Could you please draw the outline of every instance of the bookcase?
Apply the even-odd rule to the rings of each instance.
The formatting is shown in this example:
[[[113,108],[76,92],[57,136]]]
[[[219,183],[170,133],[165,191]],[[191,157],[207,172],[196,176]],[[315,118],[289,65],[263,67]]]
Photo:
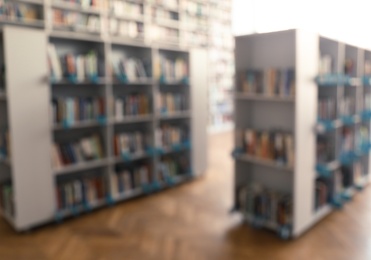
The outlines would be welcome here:
[[[159,45],[148,45],[116,38],[106,38],[91,34],[68,33],[10,26],[4,26],[2,33],[2,55],[0,55],[3,67],[1,77],[4,81],[0,89],[0,212],[16,230],[21,231],[46,223],[80,215],[96,208],[160,191],[202,175],[206,169],[207,87],[207,52],[202,49],[189,49]],[[30,44],[24,47],[25,40]]]
[[[113,42],[151,45],[152,44],[186,48],[208,48],[209,64],[209,123],[211,132],[218,132],[232,129],[232,119],[233,105],[231,93],[233,82],[233,36],[231,30],[231,9],[232,1],[198,0],[117,0],[80,1],[60,0],[14,0],[5,2],[0,8],[0,25],[8,24],[31,27],[42,28],[46,30],[48,34],[69,37],[83,37],[91,39],[109,39]]]
[[[233,154],[235,161],[235,209],[242,213],[246,221],[255,227],[273,229],[283,238],[296,237],[300,235],[335,209],[340,208],[351,199],[358,190],[362,190],[369,181],[370,118],[369,113],[369,95],[370,51],[364,49],[324,37],[312,32],[301,30],[288,30],[284,31],[235,37],[236,49],[235,53],[236,65],[235,112],[235,147]]]

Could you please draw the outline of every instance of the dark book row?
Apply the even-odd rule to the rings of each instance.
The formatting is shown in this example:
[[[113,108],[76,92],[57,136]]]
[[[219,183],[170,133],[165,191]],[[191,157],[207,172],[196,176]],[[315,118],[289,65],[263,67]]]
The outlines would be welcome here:
[[[32,5],[23,4],[18,2],[4,1],[0,6],[0,19],[5,20],[16,20],[20,21],[29,22],[40,20],[42,19],[42,10],[36,6]]]
[[[54,143],[52,150],[52,160],[54,168],[58,169],[63,167],[63,166],[75,164],[88,161],[100,159],[104,158],[105,154],[104,149],[101,138],[97,135],[93,135],[86,137],[80,139],[80,140],[61,143]]]
[[[286,132],[280,131],[261,131],[253,129],[237,129],[235,135],[237,148],[241,148],[243,153],[252,156],[267,160],[273,161],[280,164],[292,167],[294,164],[294,140],[292,134]]]
[[[80,6],[83,8],[94,8],[98,9],[100,8],[105,9],[105,8],[107,4],[108,0],[57,0],[59,1],[66,4],[67,5],[71,4],[75,5]]]
[[[151,100],[150,96],[143,94],[132,94],[130,95],[123,96],[115,99],[114,109],[115,113],[115,117],[117,120],[121,120],[128,116],[132,116],[149,115],[151,112]]]
[[[165,114],[168,113],[172,113],[174,112],[187,110],[188,104],[188,100],[187,95],[180,93],[172,93],[168,92],[170,93],[160,93],[159,96],[159,106],[160,112]]]
[[[166,80],[175,80],[179,81],[184,79],[189,76],[188,75],[188,65],[185,59],[179,57],[174,59],[166,58],[168,57],[161,56],[159,62],[155,68],[155,71],[157,68],[158,72],[154,74],[158,73],[160,77],[162,77]]]
[[[257,184],[252,184],[252,185],[240,187],[237,191],[237,206],[240,211],[251,219],[262,221],[268,224],[268,223],[280,226],[288,225],[292,224],[293,204],[291,195],[266,188],[261,186]]]
[[[103,69],[99,69],[99,66],[103,66],[98,62],[98,55],[96,51],[92,50],[89,51],[85,54],[80,54],[68,53],[64,55],[58,55],[55,45],[49,43],[48,48],[48,61],[50,73],[54,81],[59,81],[66,78],[73,82],[80,82],[88,80],[93,81],[97,79],[99,72]]]
[[[113,70],[114,74],[119,80],[124,81],[132,82],[142,78],[146,78],[150,77],[151,73],[151,65],[149,61],[150,60],[136,58],[130,57],[132,58],[121,58],[113,62]]]
[[[336,119],[336,100],[333,98],[321,98],[319,99],[318,108],[318,119],[323,120],[332,120]]]
[[[342,165],[339,169],[335,170],[331,176],[326,177],[322,176],[317,178],[315,182],[315,209],[318,209],[327,204],[332,203],[342,203],[342,201],[347,199],[350,194],[347,194],[347,189],[357,187],[362,187],[364,184],[364,166],[361,161],[357,161],[351,165]]]
[[[3,159],[8,158],[10,158],[11,153],[10,144],[10,136],[9,131],[0,131],[0,159],[3,158]]]
[[[121,0],[111,0],[107,3],[109,3],[109,9],[112,14],[119,16],[131,16],[135,17],[143,15],[143,3],[139,2],[129,2]]]
[[[87,32],[92,33],[99,33],[101,29],[101,21],[99,16],[97,15],[86,14],[78,12],[70,11],[59,9],[52,9],[52,19],[54,27],[60,27],[68,29],[75,31]]]
[[[137,188],[141,188],[145,185],[147,185],[153,181],[153,170],[151,166],[145,163],[144,164],[132,166],[121,167],[117,166],[115,173],[111,177],[111,184],[112,196],[116,196],[121,193],[127,192],[133,190]]]
[[[98,120],[98,119],[106,116],[105,100],[101,97],[65,97],[61,98],[53,98],[52,103],[52,108],[53,124],[65,124],[72,125],[79,122],[88,121]]]
[[[294,96],[295,92],[295,70],[291,69],[283,69],[269,68],[271,69],[259,70],[250,70],[244,71],[239,73],[239,90],[242,92],[252,94],[259,94],[269,96],[275,96],[290,97]]]
[[[3,211],[10,216],[14,216],[15,214],[14,199],[13,188],[11,184],[12,183],[7,182],[5,183],[0,183],[0,211]]]
[[[93,205],[99,201],[105,199],[108,192],[107,185],[105,180],[103,176],[95,176],[97,177],[78,178],[74,180],[66,182],[59,183],[56,190],[57,200],[57,204],[58,210],[70,209],[76,207],[83,206],[88,207]]]
[[[117,36],[121,36],[131,38],[143,38],[144,30],[144,25],[142,21],[136,21],[120,20],[115,18],[111,18],[110,20],[109,18],[109,31],[111,35]]]
[[[136,131],[137,132],[125,133],[119,133],[115,134],[113,142],[114,144],[114,152],[115,156],[124,156],[132,154],[143,154],[150,145],[150,138],[149,134],[146,134],[142,132]]]
[[[189,128],[165,124],[165,125],[160,126],[162,127],[156,129],[155,136],[156,140],[155,141],[156,145],[161,148],[172,148],[172,146],[180,145],[185,143],[185,142],[189,141]]]

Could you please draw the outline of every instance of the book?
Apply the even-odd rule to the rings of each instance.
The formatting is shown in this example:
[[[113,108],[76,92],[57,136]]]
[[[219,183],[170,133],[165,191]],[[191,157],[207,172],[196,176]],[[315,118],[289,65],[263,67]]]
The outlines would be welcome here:
[[[90,50],[85,54],[81,54],[67,53],[63,55],[59,55],[54,44],[48,43],[48,59],[50,74],[53,78],[57,82],[63,79],[63,77],[68,78],[75,78],[76,82],[81,82],[92,79],[98,76],[99,70],[98,53],[94,50]]]
[[[250,219],[258,218],[262,221],[267,224],[274,224],[280,226],[288,225],[292,224],[292,198],[291,194],[281,192],[264,187],[257,183],[251,183],[250,185],[246,185],[239,187],[237,196],[236,196],[238,208],[244,215]]]
[[[115,98],[114,107],[115,116],[116,120],[121,120],[129,116],[138,116],[149,115],[151,112],[151,103],[150,98],[148,95],[144,94],[132,94],[128,95]]]
[[[106,183],[103,176],[88,176],[84,177],[79,177],[72,180],[58,183],[56,189],[58,210],[63,210],[70,209],[76,207],[88,205],[92,206],[99,200],[104,198],[106,194],[107,190],[105,187]]]
[[[53,7],[52,12],[52,24],[55,29],[61,29],[75,31],[93,33],[100,33],[101,27],[101,21],[98,15],[82,13],[78,12],[59,9]]]
[[[101,117],[106,117],[105,101],[103,97],[59,97],[53,99],[51,104],[53,113],[52,118],[54,124],[56,125],[63,124],[67,124],[64,126],[69,127],[79,123],[90,121],[97,121]]]
[[[189,130],[185,127],[181,127],[173,125],[165,124],[158,128],[157,129],[155,134],[156,136],[156,144],[158,147],[167,149],[171,148],[176,145],[180,145],[188,141],[189,141]]]
[[[67,165],[75,164],[92,160],[102,159],[104,156],[104,151],[100,137],[98,135],[94,135],[86,137],[74,141],[63,143],[54,143],[52,147],[52,164],[55,169],[60,169]]]
[[[276,130],[272,131],[258,131],[254,129],[246,128],[248,129],[236,129],[236,134],[239,134],[242,138],[242,150],[244,154],[271,161],[273,161],[279,164],[291,167],[293,167],[295,159],[294,156],[294,140],[291,133],[288,133]]]
[[[250,69],[243,71],[238,72],[238,90],[241,92],[251,94],[257,94],[269,97],[275,96],[286,97],[293,97],[295,94],[295,69],[286,69],[268,68],[263,70],[254,69]]]

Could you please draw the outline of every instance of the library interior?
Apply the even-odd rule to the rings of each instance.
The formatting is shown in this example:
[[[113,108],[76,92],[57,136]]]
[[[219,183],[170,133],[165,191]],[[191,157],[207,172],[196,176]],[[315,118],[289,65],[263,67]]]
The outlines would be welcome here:
[[[371,121],[371,37],[366,34],[371,3],[366,0],[329,0],[321,2],[289,0],[7,0],[0,3],[0,259],[142,260],[146,259],[191,260],[213,259],[230,260],[249,259],[256,260],[371,260],[369,228],[371,224]]]

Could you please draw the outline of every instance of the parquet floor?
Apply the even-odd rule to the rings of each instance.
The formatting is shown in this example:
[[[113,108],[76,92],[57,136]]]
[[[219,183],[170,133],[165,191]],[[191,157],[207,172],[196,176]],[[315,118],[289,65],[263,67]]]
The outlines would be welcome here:
[[[208,259],[301,260],[305,259],[316,260],[356,260],[371,259],[371,188],[367,189],[355,197],[353,202],[348,204],[343,210],[333,213],[300,238],[291,242],[282,241],[269,231],[255,230],[241,224],[238,215],[228,215],[232,202],[232,162],[229,155],[232,137],[228,134],[213,136],[210,140],[210,165],[207,176],[188,184],[151,196],[120,204],[110,208],[106,208],[65,222],[59,225],[55,224],[49,225],[25,234],[17,234],[0,218],[0,260],[17,259],[67,259],[71,260],[80,259],[102,260],[121,259],[197,260]]]

